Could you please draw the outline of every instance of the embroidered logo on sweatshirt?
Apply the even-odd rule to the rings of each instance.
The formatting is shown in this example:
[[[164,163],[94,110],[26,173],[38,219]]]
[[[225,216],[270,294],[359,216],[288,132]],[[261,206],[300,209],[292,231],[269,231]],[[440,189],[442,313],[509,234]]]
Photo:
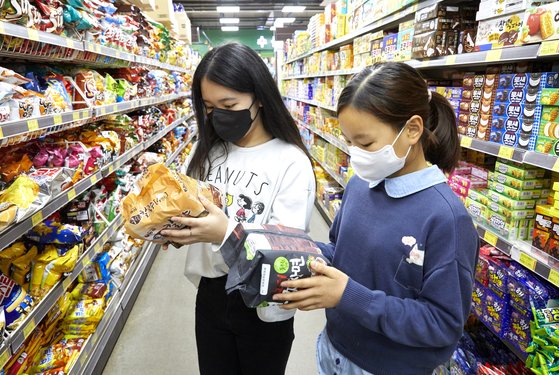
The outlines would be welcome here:
[[[425,256],[424,250],[420,249],[421,245],[417,243],[417,240],[412,236],[403,236],[402,239],[402,243],[407,246],[411,247],[410,252],[406,261],[411,264],[415,264],[422,267],[424,263],[424,254]]]

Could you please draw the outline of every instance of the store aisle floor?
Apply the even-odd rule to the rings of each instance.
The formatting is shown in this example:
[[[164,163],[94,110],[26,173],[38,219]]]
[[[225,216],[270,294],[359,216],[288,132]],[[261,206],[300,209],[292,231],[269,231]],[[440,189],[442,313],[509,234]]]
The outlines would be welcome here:
[[[184,252],[170,250],[166,252],[161,251],[155,261],[104,371],[103,375],[119,375],[123,374],[198,375],[196,348],[194,333],[194,307],[196,290],[183,275],[185,256]],[[315,340],[325,323],[324,310],[309,312],[298,312],[295,321],[295,339],[287,371],[287,375],[316,374],[315,353]],[[311,237],[319,241],[328,241],[328,227],[315,208],[311,223]]]

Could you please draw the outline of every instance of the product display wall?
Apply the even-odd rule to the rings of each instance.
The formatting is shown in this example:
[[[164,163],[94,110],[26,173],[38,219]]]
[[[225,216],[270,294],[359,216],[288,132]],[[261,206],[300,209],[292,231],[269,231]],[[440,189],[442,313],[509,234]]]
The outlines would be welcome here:
[[[0,163],[0,365],[3,374],[89,374],[101,371],[121,330],[158,250],[157,245],[133,239],[124,233],[120,203],[151,164],[164,163],[172,169],[184,163],[196,133],[190,101],[191,75],[199,59],[187,44],[174,38],[166,27],[145,17],[139,9],[123,2],[14,0],[6,2],[0,12],[0,151],[3,156]]]
[[[488,374],[555,373],[559,358],[551,350],[557,341],[553,305],[559,294],[559,206],[555,197],[559,195],[559,133],[554,133],[559,111],[559,36],[556,23],[559,16],[559,1],[485,1],[353,1],[349,0],[327,5],[324,13],[313,17],[306,31],[298,31],[284,43],[282,75],[280,86],[285,102],[298,124],[305,143],[314,159],[318,185],[316,205],[329,223],[339,209],[345,186],[353,174],[348,153],[336,115],[337,98],[353,74],[376,62],[402,61],[419,70],[424,76],[430,89],[446,97],[454,109],[462,150],[461,164],[449,177],[449,185],[464,202],[475,223],[483,244],[473,297],[472,316],[457,350],[448,364],[437,369],[437,373]]]

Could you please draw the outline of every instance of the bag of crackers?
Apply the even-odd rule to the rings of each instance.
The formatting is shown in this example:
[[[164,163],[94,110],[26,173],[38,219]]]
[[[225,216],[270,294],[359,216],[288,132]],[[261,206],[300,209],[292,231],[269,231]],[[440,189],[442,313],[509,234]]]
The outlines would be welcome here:
[[[235,290],[239,291],[247,307],[264,307],[272,304],[274,294],[291,292],[291,290],[281,287],[281,283],[288,280],[294,280],[313,276],[310,266],[312,261],[317,260],[329,265],[328,260],[323,256],[321,251],[311,238],[302,230],[278,225],[257,225],[256,224],[238,224],[221,248],[221,252],[226,263],[230,268],[226,284],[226,291],[230,293]]]
[[[129,194],[122,202],[122,213],[125,220],[125,228],[128,234],[133,237],[159,243],[166,242],[160,232],[166,229],[183,229],[182,225],[171,222],[171,218],[180,216],[187,217],[201,217],[209,214],[198,198],[201,195],[219,207],[223,208],[224,197],[221,191],[209,183],[202,182],[168,169],[164,164],[154,164],[149,167],[147,173],[138,181],[137,191]]]

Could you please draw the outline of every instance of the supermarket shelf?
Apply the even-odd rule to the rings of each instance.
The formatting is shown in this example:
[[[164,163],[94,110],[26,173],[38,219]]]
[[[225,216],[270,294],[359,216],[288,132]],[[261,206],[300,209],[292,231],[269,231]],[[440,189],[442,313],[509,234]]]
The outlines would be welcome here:
[[[78,110],[54,114],[23,120],[20,120],[3,123],[0,126],[0,139],[34,131],[81,120],[88,120],[92,118],[92,109],[81,109]]]
[[[506,146],[496,143],[476,139],[461,135],[460,138],[460,145],[463,147],[489,154],[503,158],[521,163],[523,162],[526,151],[519,149]]]
[[[287,76],[282,78],[282,80],[301,79],[320,77],[337,76],[352,75],[357,73],[361,71],[362,68],[353,68],[355,69],[350,69],[338,70],[320,73],[314,74],[307,74]]]
[[[81,41],[65,37],[50,33],[27,28],[16,24],[0,21],[0,34],[36,41],[59,46],[83,51],[83,44]]]
[[[315,205],[318,210],[318,211],[323,218],[329,226],[331,226],[334,220],[326,208],[323,204],[321,200],[317,197],[315,200]]]
[[[285,95],[282,96],[285,98],[301,102],[315,106],[329,110],[334,112],[338,111],[336,106],[329,106],[325,104],[313,100],[303,99]]]
[[[305,128],[318,135],[339,149],[348,154],[349,154],[348,146],[332,136],[328,134],[318,130],[303,122],[299,120],[296,120],[299,125]]]
[[[538,58],[540,47],[539,43],[538,44],[528,45],[492,50],[452,55],[424,60],[414,60],[406,61],[407,64],[417,69],[442,68],[465,66],[485,66],[490,63],[498,63],[513,62],[529,60],[534,60]]]
[[[19,38],[58,46],[78,51],[85,51],[109,57],[130,63],[142,64],[168,70],[189,73],[190,71],[181,67],[175,66],[152,59],[122,51],[95,43],[87,42],[50,33],[27,28],[16,24],[0,21],[0,34],[7,35]],[[25,57],[36,60],[48,58],[47,56],[35,56],[30,54]],[[74,61],[74,56],[68,53],[63,60],[69,62]],[[85,64],[92,63],[89,61],[84,61]]]
[[[393,24],[398,23],[414,13],[418,10],[432,5],[433,4],[441,2],[443,0],[427,0],[412,5],[396,12],[350,33],[340,38],[334,40],[319,47],[313,49],[297,57],[287,60],[285,64],[291,63],[309,56],[317,52],[318,52],[334,48],[342,45],[347,44],[357,37],[370,32],[390,26]]]
[[[4,341],[0,347],[0,368],[4,368],[4,367],[8,362],[11,359],[12,355],[10,343],[9,339],[8,339]]]
[[[541,55],[542,46],[539,44],[534,44],[501,49],[468,53],[445,56],[422,60],[411,60],[404,62],[417,69],[431,69],[455,67],[468,66],[485,66],[492,63],[494,64],[510,62],[534,60],[543,57],[551,57],[559,55],[559,51],[555,55],[547,54]],[[364,67],[350,69],[333,71],[316,74],[311,74],[295,75],[282,78],[282,80],[301,79],[330,76],[347,75],[352,75],[361,71]]]
[[[510,147],[491,142],[471,138],[464,136],[460,136],[460,142],[461,146],[467,148],[496,156],[517,162],[559,172],[559,157],[553,155],[540,153],[535,151],[528,151]]]
[[[335,179],[338,184],[345,188],[347,184],[338,174],[333,171],[324,163],[319,160],[315,156],[311,154],[312,158],[332,177]]]
[[[68,374],[75,375],[84,375],[101,373],[106,363],[107,362],[128,317],[132,306],[150,270],[154,260],[158,252],[158,247],[154,244],[149,244],[144,250],[133,266],[127,274],[124,282],[117,292],[112,298],[103,317],[96,330],[87,341],[82,350],[78,359]]]
[[[474,221],[479,237],[516,261],[521,264],[526,268],[540,276],[559,288],[559,260],[556,260],[549,255],[538,249],[532,247],[530,243],[523,241],[509,241],[496,233],[483,224]]]
[[[147,106],[160,104],[182,98],[188,97],[189,93],[180,93],[151,98],[140,99],[85,109],[83,109],[57,114],[48,115],[30,119],[14,121],[0,124],[0,140],[53,127],[75,122],[83,121],[85,122],[94,121],[96,118],[111,114],[135,110]]]
[[[123,218],[119,215],[97,238],[89,247],[78,261],[73,271],[65,278],[56,284],[49,292],[29,314],[23,323],[13,333],[10,338],[12,351],[15,353],[34,330],[41,321],[51,309],[52,307],[65,292],[69,285],[78,278],[83,269],[95,256],[99,252],[103,249],[103,245],[107,242],[124,222]]]
[[[163,137],[170,131],[184,121],[192,117],[192,114],[182,119],[176,121],[172,124],[159,132],[147,142],[145,142],[136,146],[94,174],[82,180],[69,189],[61,193],[49,202],[41,209],[20,222],[9,227],[4,232],[0,233],[0,251],[18,239],[28,231],[65,205],[79,195],[94,185],[103,178],[111,174],[125,163],[133,158],[152,144]]]

